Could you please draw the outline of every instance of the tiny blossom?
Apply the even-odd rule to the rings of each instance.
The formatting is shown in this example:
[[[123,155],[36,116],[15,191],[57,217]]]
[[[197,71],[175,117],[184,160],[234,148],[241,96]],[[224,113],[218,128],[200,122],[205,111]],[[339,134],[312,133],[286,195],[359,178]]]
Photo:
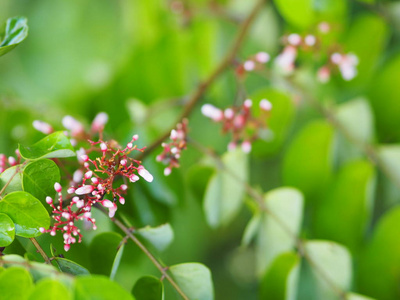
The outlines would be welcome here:
[[[296,46],[300,45],[300,44],[302,40],[301,36],[298,34],[292,33],[294,34],[291,34],[287,37],[288,43],[294,46]]]
[[[157,161],[162,162],[167,166],[164,170],[164,175],[167,176],[171,174],[173,168],[179,167],[179,160],[182,151],[186,149],[187,145],[188,122],[185,118],[181,123],[177,124],[176,129],[171,130],[170,138],[172,140],[168,143],[162,143],[163,151],[160,155],[159,154],[156,158]],[[211,105],[206,105],[206,108],[211,107],[221,112],[223,118],[227,111],[223,112]],[[210,118],[214,119],[212,113]]]
[[[263,63],[263,64],[267,63],[270,59],[270,55],[268,53],[264,52],[260,52],[256,54],[255,58],[259,63]]]
[[[259,133],[266,128],[266,124],[265,120],[269,117],[270,110],[272,109],[272,104],[266,99],[262,99],[259,104],[261,109],[258,117],[254,116],[251,109],[253,105],[252,99],[246,99],[241,106],[236,106],[225,109],[225,113],[228,110],[233,112],[228,114],[224,113],[223,118],[220,122],[222,123],[223,129],[222,128],[223,133],[232,133],[232,140],[228,145],[228,151],[233,151],[239,143],[244,153],[249,153],[251,150],[251,143],[259,137]]]
[[[98,113],[94,119],[91,126],[92,131],[97,132],[103,131],[104,127],[108,121],[108,116],[106,113],[102,112],[100,113]]]
[[[286,46],[281,54],[278,55],[275,60],[275,64],[286,74],[290,74],[292,73],[294,69],[294,65],[297,55],[297,49],[293,46]]]
[[[65,128],[71,131],[71,136],[73,137],[78,136],[84,133],[84,128],[82,124],[77,120],[71,116],[67,115],[62,119],[62,123]]]
[[[73,174],[73,181],[77,183],[81,181],[83,177],[83,171],[80,169],[76,170]]]
[[[259,104],[260,108],[266,111],[270,111],[272,108],[272,103],[266,99],[262,99]]]
[[[262,69],[266,63],[270,61],[270,55],[266,52],[259,52],[252,56],[251,56],[242,63],[238,65],[236,69],[236,73],[240,76],[244,76],[247,72],[249,72]]]
[[[153,176],[142,166],[141,165],[138,169],[138,171],[139,175],[145,179],[146,181],[151,182],[153,181]]]
[[[255,67],[255,63],[253,61],[249,60],[245,62],[244,65],[243,64],[245,70],[248,71],[253,71]]]
[[[321,33],[328,33],[330,31],[330,27],[329,23],[325,22],[321,22],[320,24],[319,22],[318,29]]]
[[[56,182],[54,185],[54,188],[57,193],[60,193],[62,190],[62,185],[61,187],[60,183]]]
[[[343,79],[347,81],[349,81],[353,79],[357,74],[357,70],[356,66],[358,65],[359,61],[358,62],[358,57],[352,53],[345,54],[341,54],[336,52],[331,55],[331,60],[333,64],[337,65],[341,74]]]
[[[210,104],[206,104],[202,106],[201,110],[202,114],[218,122],[218,121],[222,120],[223,116],[223,112],[221,110]]]
[[[75,190],[75,192],[77,195],[81,195],[88,194],[92,192],[93,192],[94,188],[92,185],[84,185]]]
[[[310,46],[310,47],[315,45],[316,43],[316,37],[313,35],[307,35],[304,40],[306,45]]]
[[[319,82],[324,83],[328,82],[330,79],[330,70],[328,66],[324,66],[320,68],[317,73],[317,78]]]
[[[51,125],[45,122],[38,120],[34,120],[32,124],[35,129],[45,134],[49,134],[53,132],[54,131]]]

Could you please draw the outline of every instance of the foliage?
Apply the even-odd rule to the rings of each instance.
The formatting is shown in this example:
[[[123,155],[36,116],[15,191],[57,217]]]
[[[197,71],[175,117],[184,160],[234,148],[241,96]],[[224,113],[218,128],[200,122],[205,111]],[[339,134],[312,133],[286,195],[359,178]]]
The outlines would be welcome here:
[[[0,199],[0,299],[129,299],[146,300],[179,299],[277,299],[398,299],[400,274],[399,211],[400,191],[400,127],[399,90],[400,5],[396,1],[350,0],[241,0],[86,1],[82,2],[6,0],[1,6],[0,19],[6,21],[0,32],[0,154]]]

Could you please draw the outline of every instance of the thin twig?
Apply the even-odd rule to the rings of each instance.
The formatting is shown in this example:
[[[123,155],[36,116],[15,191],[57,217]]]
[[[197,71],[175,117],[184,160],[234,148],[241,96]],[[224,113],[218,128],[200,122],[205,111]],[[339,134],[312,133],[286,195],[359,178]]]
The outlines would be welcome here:
[[[166,131],[155,141],[151,145],[147,147],[143,154],[138,157],[139,160],[141,160],[155,150],[169,135],[171,131],[175,126],[175,124],[179,123],[185,118],[189,116],[203,95],[216,79],[231,65],[235,58],[255,18],[262,7],[266,2],[266,0],[259,0],[254,7],[248,16],[243,22],[240,27],[237,35],[231,47],[220,64],[216,68],[211,74],[203,83],[199,84],[195,91],[192,93],[183,109],[181,114],[174,124],[174,127]]]
[[[40,245],[35,238],[30,238],[31,241],[41,255],[45,261],[46,264],[50,264],[51,266],[51,262],[49,258]]]
[[[17,166],[14,173],[9,179],[0,191],[0,196],[2,195],[13,179],[19,171],[21,166]],[[0,199],[1,201],[1,197]]]
[[[167,272],[167,268],[163,267],[161,264],[152,254],[140,241],[137,237],[135,237],[127,227],[120,221],[118,219],[112,218],[111,220],[136,244],[153,263],[161,273],[163,278],[166,278],[175,289],[182,297],[183,299],[188,300],[190,300],[189,299],[183,291],[182,291],[178,285],[173,279]]]
[[[305,240],[301,239],[288,227],[286,223],[275,214],[266,206],[264,198],[259,192],[229,169],[226,166],[220,157],[214,152],[205,147],[192,139],[188,141],[196,148],[205,154],[209,156],[215,160],[220,168],[245,188],[247,194],[256,202],[260,209],[270,216],[271,218],[275,220],[280,227],[295,241],[295,245],[300,256],[301,256],[308,261],[310,265],[328,285],[340,299],[347,300],[346,292],[341,289],[329,276],[308,254],[305,248]]]

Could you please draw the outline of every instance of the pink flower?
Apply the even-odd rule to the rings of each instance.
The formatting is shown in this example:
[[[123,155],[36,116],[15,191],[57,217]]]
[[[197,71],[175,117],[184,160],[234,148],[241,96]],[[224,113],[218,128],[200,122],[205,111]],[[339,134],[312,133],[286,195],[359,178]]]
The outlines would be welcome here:
[[[143,177],[146,181],[151,182],[153,181],[153,176],[142,166],[141,165],[138,169],[138,172],[141,177]]]
[[[74,192],[78,195],[81,195],[88,194],[92,192],[93,192],[94,188],[92,185],[84,185],[80,187]]]
[[[108,115],[104,112],[100,112],[102,113],[98,113],[92,123],[91,130],[92,128],[92,131],[98,132],[103,130],[105,125],[108,121]]]
[[[33,121],[33,124],[32,124],[35,129],[45,134],[49,134],[53,132],[53,129],[51,125],[45,122],[38,120]]]

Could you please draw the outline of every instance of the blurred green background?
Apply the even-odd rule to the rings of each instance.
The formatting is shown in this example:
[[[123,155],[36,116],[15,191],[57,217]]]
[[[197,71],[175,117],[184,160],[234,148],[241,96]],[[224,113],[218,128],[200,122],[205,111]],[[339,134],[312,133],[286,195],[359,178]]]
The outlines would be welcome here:
[[[312,1],[311,12],[293,6],[294,0],[269,2],[259,13],[238,56],[238,62],[260,51],[265,51],[275,56],[282,50],[280,36],[293,32],[304,33],[312,31],[320,21],[332,22],[334,30],[329,38],[339,43],[346,52],[354,52],[359,58],[359,75],[348,83],[336,76],[326,85],[318,84],[315,79],[317,57],[301,56],[294,79],[323,106],[331,108],[357,142],[351,144],[311,105],[279,76],[267,78],[251,73],[241,86],[237,84],[232,67],[222,75],[205,95],[202,103],[212,103],[220,108],[232,105],[240,88],[244,88],[248,96],[254,99],[268,98],[275,105],[270,122],[275,140],[256,144],[250,157],[250,184],[265,192],[284,185],[299,188],[305,196],[306,202],[301,236],[335,241],[347,247],[353,258],[354,274],[350,290],[380,299],[399,299],[400,265],[400,192],[395,183],[400,181],[400,5],[397,1]],[[29,37],[12,52],[0,58],[0,153],[11,155],[18,143],[31,144],[44,136],[32,129],[32,120],[39,119],[50,123],[57,129],[62,129],[60,120],[67,113],[88,124],[99,111],[109,113],[110,121],[106,128],[107,136],[126,143],[134,133],[140,133],[139,145],[146,146],[173,125],[188,95],[222,60],[238,29],[238,22],[247,16],[254,4],[253,0],[183,1],[188,9],[184,14],[173,9],[175,1],[159,0],[73,0],[69,1],[53,0],[0,0],[0,23],[12,16],[28,17]],[[255,247],[240,247],[243,231],[252,214],[253,206],[250,199],[232,222],[214,230],[207,225],[202,206],[203,191],[212,171],[208,166],[210,162],[197,150],[190,147],[183,155],[181,168],[164,180],[161,166],[156,165],[154,157],[161,149],[145,160],[145,165],[156,177],[154,184],[135,184],[130,200],[119,212],[136,227],[170,222],[176,236],[171,247],[159,255],[167,265],[196,260],[211,268],[217,299],[259,299]],[[142,253],[132,245],[128,245],[116,280],[129,290],[142,274],[159,274]],[[219,126],[202,117],[198,105],[190,119],[190,136],[221,154],[225,152],[229,137],[218,135]],[[91,269],[88,247],[95,234],[87,231],[83,244],[72,247],[67,257]],[[303,266],[298,299],[315,299],[308,269]],[[384,169],[378,169],[355,144],[370,145]],[[61,250],[62,239],[43,236],[37,239],[48,248],[52,242]],[[110,221],[98,215],[98,232],[112,231]],[[23,253],[30,246],[21,241],[6,249],[10,253]],[[174,299],[174,292],[168,289],[166,299]]]

